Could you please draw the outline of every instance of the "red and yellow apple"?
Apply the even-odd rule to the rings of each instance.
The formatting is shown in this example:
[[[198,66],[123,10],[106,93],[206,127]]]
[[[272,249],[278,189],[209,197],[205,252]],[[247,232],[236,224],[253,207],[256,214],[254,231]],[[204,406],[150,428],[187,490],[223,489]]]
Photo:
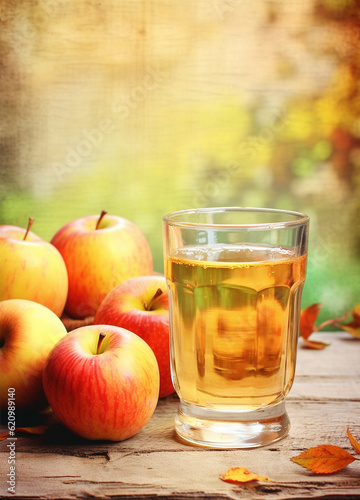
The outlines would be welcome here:
[[[37,302],[49,308],[58,316],[62,314],[66,302],[68,289],[68,277],[66,267],[62,257],[56,248],[29,230],[34,220],[30,218],[28,230],[19,227],[8,225],[0,225],[0,301],[11,299],[25,299]]]
[[[169,312],[168,295],[165,276],[154,276],[143,276],[129,279],[114,288],[105,298],[99,307],[94,319],[94,324],[106,324],[113,325],[128,329],[142,338],[152,349],[158,362],[160,373],[160,390],[159,397],[161,398],[173,393],[174,389],[171,378],[169,346]]]
[[[118,327],[105,325],[79,327],[59,341],[50,354],[43,373],[43,383],[46,396],[55,414],[64,425],[76,434],[86,439],[120,441],[128,438],[139,432],[152,416],[158,402],[159,380],[159,372],[155,356],[149,346],[140,338],[132,332]]]
[[[51,242],[60,252],[65,262],[69,278],[69,290],[65,310],[68,315],[74,318],[83,318],[89,316],[94,316],[101,302],[110,290],[120,283],[132,277],[142,275],[151,274],[153,267],[151,251],[146,238],[137,226],[131,222],[118,216],[109,215],[104,210],[100,216],[92,215],[75,220],[62,227],[54,236]]]
[[[44,306],[35,302],[21,299],[11,299],[0,302],[0,407],[4,410],[7,406],[8,392],[10,388],[15,396],[16,410],[27,409],[35,410],[45,408],[47,404],[42,384],[42,373],[48,354],[57,342],[67,334],[66,328],[56,314]]]

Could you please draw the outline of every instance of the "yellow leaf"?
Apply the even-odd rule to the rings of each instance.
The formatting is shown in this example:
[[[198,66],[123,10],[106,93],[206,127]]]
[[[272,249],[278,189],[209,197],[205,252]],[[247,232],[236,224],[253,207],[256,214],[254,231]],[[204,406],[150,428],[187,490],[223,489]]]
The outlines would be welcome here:
[[[269,481],[269,479],[265,477],[260,476],[244,468],[236,467],[230,469],[224,474],[219,477],[224,481],[233,484],[240,484],[247,483],[253,481]]]
[[[354,337],[359,338],[360,338],[360,304],[358,304],[353,308],[352,313],[353,319],[351,322],[345,323],[339,323],[339,322],[335,325],[337,326],[353,335]]]
[[[349,324],[338,325],[344,330],[348,332],[357,338],[360,338],[360,326],[353,326],[353,323],[349,323]]]

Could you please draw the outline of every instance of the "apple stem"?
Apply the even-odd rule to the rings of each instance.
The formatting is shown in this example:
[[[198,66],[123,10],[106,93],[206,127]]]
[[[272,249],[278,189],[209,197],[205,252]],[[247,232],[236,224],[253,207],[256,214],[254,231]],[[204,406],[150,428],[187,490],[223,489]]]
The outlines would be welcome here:
[[[98,230],[101,222],[106,214],[109,213],[105,210],[102,210],[101,214],[100,215],[96,225],[95,230]]]
[[[29,217],[29,219],[27,229],[23,239],[25,241],[31,228],[33,224],[35,219],[31,217]]]
[[[100,348],[103,341],[106,335],[105,333],[101,332],[100,332],[98,341],[96,355],[100,354]]]
[[[144,308],[149,311],[150,311],[153,304],[156,299],[161,295],[162,295],[163,291],[159,288],[158,288],[151,300],[150,300],[148,304],[144,302]]]

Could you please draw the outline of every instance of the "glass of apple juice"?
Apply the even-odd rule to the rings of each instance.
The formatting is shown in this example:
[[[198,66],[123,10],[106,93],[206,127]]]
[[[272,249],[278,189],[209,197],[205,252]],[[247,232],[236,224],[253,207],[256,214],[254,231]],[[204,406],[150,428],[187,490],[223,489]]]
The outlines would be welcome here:
[[[249,448],[267,445],[287,436],[290,424],[284,402],[294,380],[302,293],[306,270],[309,216],[296,212],[272,209],[231,207],[184,210],[168,214],[163,219],[165,272],[169,294],[171,365],[174,387],[180,399],[179,409],[175,421],[175,432],[188,443],[219,448]]]

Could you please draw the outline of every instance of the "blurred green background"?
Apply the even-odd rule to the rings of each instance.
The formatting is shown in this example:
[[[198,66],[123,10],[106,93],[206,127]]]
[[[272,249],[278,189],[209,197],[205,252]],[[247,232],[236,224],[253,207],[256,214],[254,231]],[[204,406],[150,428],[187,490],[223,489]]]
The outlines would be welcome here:
[[[181,2],[157,0],[99,1],[89,0],[23,0],[0,5],[0,44],[2,68],[0,75],[0,223],[26,226],[29,215],[36,219],[32,230],[48,241],[63,224],[82,216],[106,210],[134,221],[142,230],[151,244],[156,271],[163,272],[161,218],[167,212],[193,207],[220,206],[272,207],[306,212],[311,218],[308,274],[303,296],[303,307],[315,302],[325,303],[320,320],[340,315],[360,302],[360,49],[360,6],[356,0],[306,0],[291,2],[264,0],[185,0]]]

